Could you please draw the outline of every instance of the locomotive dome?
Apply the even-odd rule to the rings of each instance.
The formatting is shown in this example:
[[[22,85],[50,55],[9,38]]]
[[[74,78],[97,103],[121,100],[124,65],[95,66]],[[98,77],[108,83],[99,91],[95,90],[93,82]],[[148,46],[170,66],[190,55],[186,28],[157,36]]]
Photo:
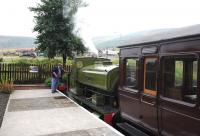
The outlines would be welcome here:
[[[104,65],[103,63],[101,64],[97,64],[85,67],[81,70],[85,70],[84,71],[89,73],[94,72],[105,72],[106,73],[116,68],[117,67],[119,66],[113,65]]]

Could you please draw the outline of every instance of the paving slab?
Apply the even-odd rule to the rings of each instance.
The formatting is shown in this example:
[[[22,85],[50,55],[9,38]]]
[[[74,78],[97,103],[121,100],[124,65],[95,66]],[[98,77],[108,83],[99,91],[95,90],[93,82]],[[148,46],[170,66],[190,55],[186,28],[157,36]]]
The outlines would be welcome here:
[[[34,98],[18,99],[11,99],[8,108],[8,112],[21,111],[38,110],[52,109],[57,108],[74,107],[78,106],[77,105],[68,99],[67,99],[64,97],[60,98],[60,96],[55,96],[57,97],[48,97]]]
[[[36,98],[45,97],[49,97],[60,96],[60,94],[58,93],[49,93],[51,92],[50,89],[36,89],[32,90],[17,90],[12,93],[10,97],[10,99],[15,99],[30,98]]]
[[[51,91],[47,89],[41,90],[27,90],[29,91],[22,90],[18,90],[11,94],[9,101],[0,132],[0,136],[37,136],[35,135],[44,136],[102,136],[117,136],[122,135],[117,131],[104,122],[97,118],[96,118],[90,113],[72,101],[68,98],[63,97],[61,93],[51,94]]]

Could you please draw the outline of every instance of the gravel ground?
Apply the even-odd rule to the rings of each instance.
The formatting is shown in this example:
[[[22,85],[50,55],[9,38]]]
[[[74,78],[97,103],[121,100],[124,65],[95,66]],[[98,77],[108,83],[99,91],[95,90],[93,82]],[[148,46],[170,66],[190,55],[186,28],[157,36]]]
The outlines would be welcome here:
[[[7,104],[10,94],[1,93],[0,91],[0,127],[1,129],[1,125],[3,120],[4,113],[6,109]]]

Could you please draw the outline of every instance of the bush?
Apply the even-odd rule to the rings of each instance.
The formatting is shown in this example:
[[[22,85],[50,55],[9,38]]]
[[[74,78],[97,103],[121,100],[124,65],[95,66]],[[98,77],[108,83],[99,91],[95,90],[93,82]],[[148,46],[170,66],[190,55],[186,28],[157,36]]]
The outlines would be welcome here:
[[[117,58],[113,58],[112,61],[114,65],[118,65],[119,63],[119,59]]]
[[[44,81],[44,83],[45,85],[50,87],[51,86],[51,82],[52,78],[50,77],[48,78]]]
[[[2,79],[0,82],[0,91],[4,93],[9,93],[10,94],[13,90],[13,81],[10,81],[6,79]]]
[[[11,63],[22,64],[49,64],[54,65],[55,64],[62,63],[62,59],[57,59],[59,58],[55,59],[23,59],[15,60]],[[72,61],[71,60],[67,60],[67,65],[71,65]]]
[[[0,62],[3,62],[3,58],[0,58]]]
[[[30,60],[23,59],[19,59],[21,60],[16,61],[16,64],[25,65],[25,64],[29,64],[30,62]]]
[[[67,84],[68,82],[68,74],[65,73],[62,77],[62,78],[63,79],[59,80],[59,85],[63,84]],[[51,86],[51,82],[52,78],[50,77],[48,78],[44,81],[44,84],[47,86]]]
[[[62,60],[60,59],[39,59],[41,60],[37,59],[31,63],[38,64],[55,64],[62,63]]]
[[[68,82],[68,74],[65,73],[62,77],[62,81],[61,82],[65,84],[69,83]]]

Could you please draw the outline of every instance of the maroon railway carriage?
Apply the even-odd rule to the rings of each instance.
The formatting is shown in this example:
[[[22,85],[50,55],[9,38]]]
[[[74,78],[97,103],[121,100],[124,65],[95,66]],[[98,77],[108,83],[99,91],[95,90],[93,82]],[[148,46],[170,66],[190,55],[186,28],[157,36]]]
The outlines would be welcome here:
[[[120,47],[120,78],[119,91],[118,95],[119,99],[120,115],[123,122],[117,124],[118,126],[131,134],[135,126],[142,128],[154,135],[172,135],[195,136],[200,136],[200,58],[199,60],[200,52],[200,25],[193,26],[177,29],[168,29],[160,31],[154,31],[146,32],[137,36],[127,45]]]

